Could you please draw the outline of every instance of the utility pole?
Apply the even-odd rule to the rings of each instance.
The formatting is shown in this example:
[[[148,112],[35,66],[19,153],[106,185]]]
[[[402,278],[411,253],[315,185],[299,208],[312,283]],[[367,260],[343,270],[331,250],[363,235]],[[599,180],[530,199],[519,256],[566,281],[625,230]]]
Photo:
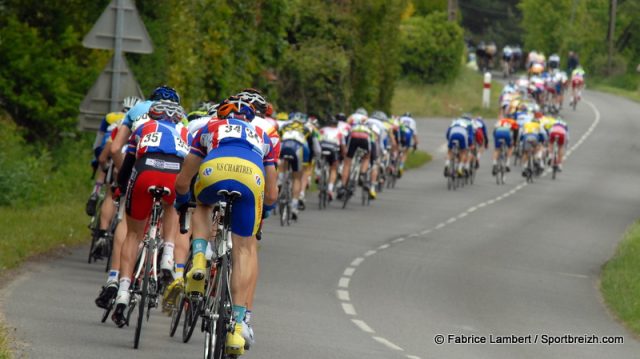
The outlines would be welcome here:
[[[457,19],[457,0],[448,0],[448,21],[455,22]]]
[[[614,47],[613,45],[615,32],[616,14],[617,4],[617,0],[611,0],[610,9],[611,10],[610,15],[610,24],[608,38],[608,44],[609,48],[608,55],[608,68],[607,66],[608,75],[611,75],[612,71],[612,60]]]

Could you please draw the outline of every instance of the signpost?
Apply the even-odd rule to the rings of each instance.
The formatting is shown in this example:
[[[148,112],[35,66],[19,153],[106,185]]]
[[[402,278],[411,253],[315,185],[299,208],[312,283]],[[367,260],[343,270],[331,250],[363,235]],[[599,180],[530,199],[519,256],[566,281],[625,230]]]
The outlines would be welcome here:
[[[125,96],[133,96],[144,97],[132,73],[128,67],[122,52],[142,53],[147,54],[153,52],[153,47],[148,33],[138,13],[132,0],[112,0],[91,30],[83,40],[83,46],[89,48],[114,50],[114,56],[84,99],[80,107],[79,125],[82,130],[94,130],[98,128],[101,118],[107,113],[121,110],[120,105]]]

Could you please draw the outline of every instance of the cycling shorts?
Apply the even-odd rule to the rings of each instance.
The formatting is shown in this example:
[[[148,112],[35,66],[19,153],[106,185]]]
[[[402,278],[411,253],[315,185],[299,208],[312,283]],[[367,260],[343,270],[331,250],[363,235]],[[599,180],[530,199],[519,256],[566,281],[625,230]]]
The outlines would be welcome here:
[[[448,148],[453,150],[454,146],[454,142],[458,142],[459,149],[464,150],[468,148],[468,142],[467,137],[465,134],[461,133],[452,132],[449,137],[448,142]]]
[[[312,151],[309,147],[308,145],[303,145],[303,163],[306,164],[310,164],[312,159]]]
[[[217,194],[219,190],[238,191],[242,196],[233,202],[233,211],[231,221],[231,230],[234,234],[245,237],[254,236],[258,231],[262,217],[265,182],[263,162],[261,156],[246,147],[240,146],[223,146],[210,153],[200,166],[197,180],[195,184],[195,196],[198,203],[209,205],[213,205],[224,198]]]
[[[339,160],[339,156],[338,151],[335,145],[324,145],[324,144],[321,146],[322,156],[326,160],[329,165],[333,165],[335,162]]]
[[[521,140],[524,146],[524,150],[527,151],[530,149],[533,149],[538,145],[539,141],[539,134],[523,134]]]
[[[303,166],[304,154],[304,146],[297,141],[293,140],[286,140],[282,142],[282,145],[280,154],[280,158],[291,157],[293,158],[287,160],[290,161],[292,169],[295,172],[301,171]]]
[[[371,142],[370,147],[371,147],[370,154],[370,164],[373,165],[376,161],[378,157],[378,147],[377,143],[373,142]]]
[[[361,148],[366,151],[364,152],[368,154],[371,150],[371,143],[369,139],[367,138],[355,138],[351,137],[349,140],[347,154],[347,158],[353,158],[357,149]]]
[[[556,128],[552,128],[549,137],[549,142],[552,144],[557,141],[559,147],[560,146],[565,146],[566,131],[564,128],[560,127],[554,127]]]
[[[170,195],[163,197],[164,202],[171,204],[175,201],[175,192],[174,188],[177,175],[180,171],[181,167],[182,159],[176,156],[156,153],[147,155],[137,159],[128,186],[128,190],[126,196],[125,207],[127,215],[136,220],[142,221],[149,217],[153,203],[153,197],[148,191],[149,186],[166,187],[171,191]]]
[[[408,131],[401,133],[401,145],[406,148],[409,148],[413,146],[413,131],[409,130]]]
[[[507,147],[511,147],[512,145],[512,134],[510,129],[506,128],[496,128],[494,131],[494,145],[496,149],[500,147],[500,140],[504,140]]]
[[[572,86],[573,88],[580,87],[584,85],[584,80],[580,78],[576,78],[572,79]]]
[[[485,142],[484,134],[483,130],[479,128],[475,130],[475,143],[478,144],[478,147],[482,147],[483,146]]]

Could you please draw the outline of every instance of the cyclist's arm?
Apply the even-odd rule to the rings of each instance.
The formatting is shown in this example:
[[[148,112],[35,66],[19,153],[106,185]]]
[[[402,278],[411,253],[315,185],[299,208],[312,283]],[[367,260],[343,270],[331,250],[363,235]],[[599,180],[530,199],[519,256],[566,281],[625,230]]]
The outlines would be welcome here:
[[[272,206],[276,201],[278,196],[277,177],[278,176],[277,172],[276,167],[271,165],[271,166],[264,166],[265,172],[265,197],[264,202],[266,206]]]
[[[111,147],[112,143],[111,142],[107,142],[104,147],[99,156],[98,159],[100,166],[104,168],[106,165],[111,153]]]
[[[191,182],[193,177],[197,174],[202,159],[203,158],[199,156],[192,153],[189,153],[186,157],[183,163],[182,168],[176,179],[175,189],[177,194],[185,194],[189,191]]]
[[[115,138],[112,142],[111,149],[111,157],[113,158],[114,162],[116,168],[120,168],[122,166],[123,160],[121,152],[122,148],[127,142],[131,134],[131,129],[125,125],[121,125],[118,130],[117,134]]]

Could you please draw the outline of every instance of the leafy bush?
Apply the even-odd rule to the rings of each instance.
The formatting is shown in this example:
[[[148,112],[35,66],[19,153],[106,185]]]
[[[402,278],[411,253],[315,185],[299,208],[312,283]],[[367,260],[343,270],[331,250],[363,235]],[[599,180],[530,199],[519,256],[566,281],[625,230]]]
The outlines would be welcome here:
[[[402,48],[401,59],[402,73],[410,79],[423,81],[429,83],[446,82],[452,80],[457,76],[460,66],[460,61],[464,49],[462,29],[455,23],[447,21],[446,15],[442,12],[435,12],[425,17],[417,16],[405,20],[401,27],[401,44]]]
[[[611,72],[609,72],[608,67],[608,55],[605,53],[599,53],[594,56],[590,68],[593,69],[593,74],[600,77],[609,76],[619,76],[624,75],[627,71],[627,60],[623,56],[619,54],[615,54],[612,58]]]

